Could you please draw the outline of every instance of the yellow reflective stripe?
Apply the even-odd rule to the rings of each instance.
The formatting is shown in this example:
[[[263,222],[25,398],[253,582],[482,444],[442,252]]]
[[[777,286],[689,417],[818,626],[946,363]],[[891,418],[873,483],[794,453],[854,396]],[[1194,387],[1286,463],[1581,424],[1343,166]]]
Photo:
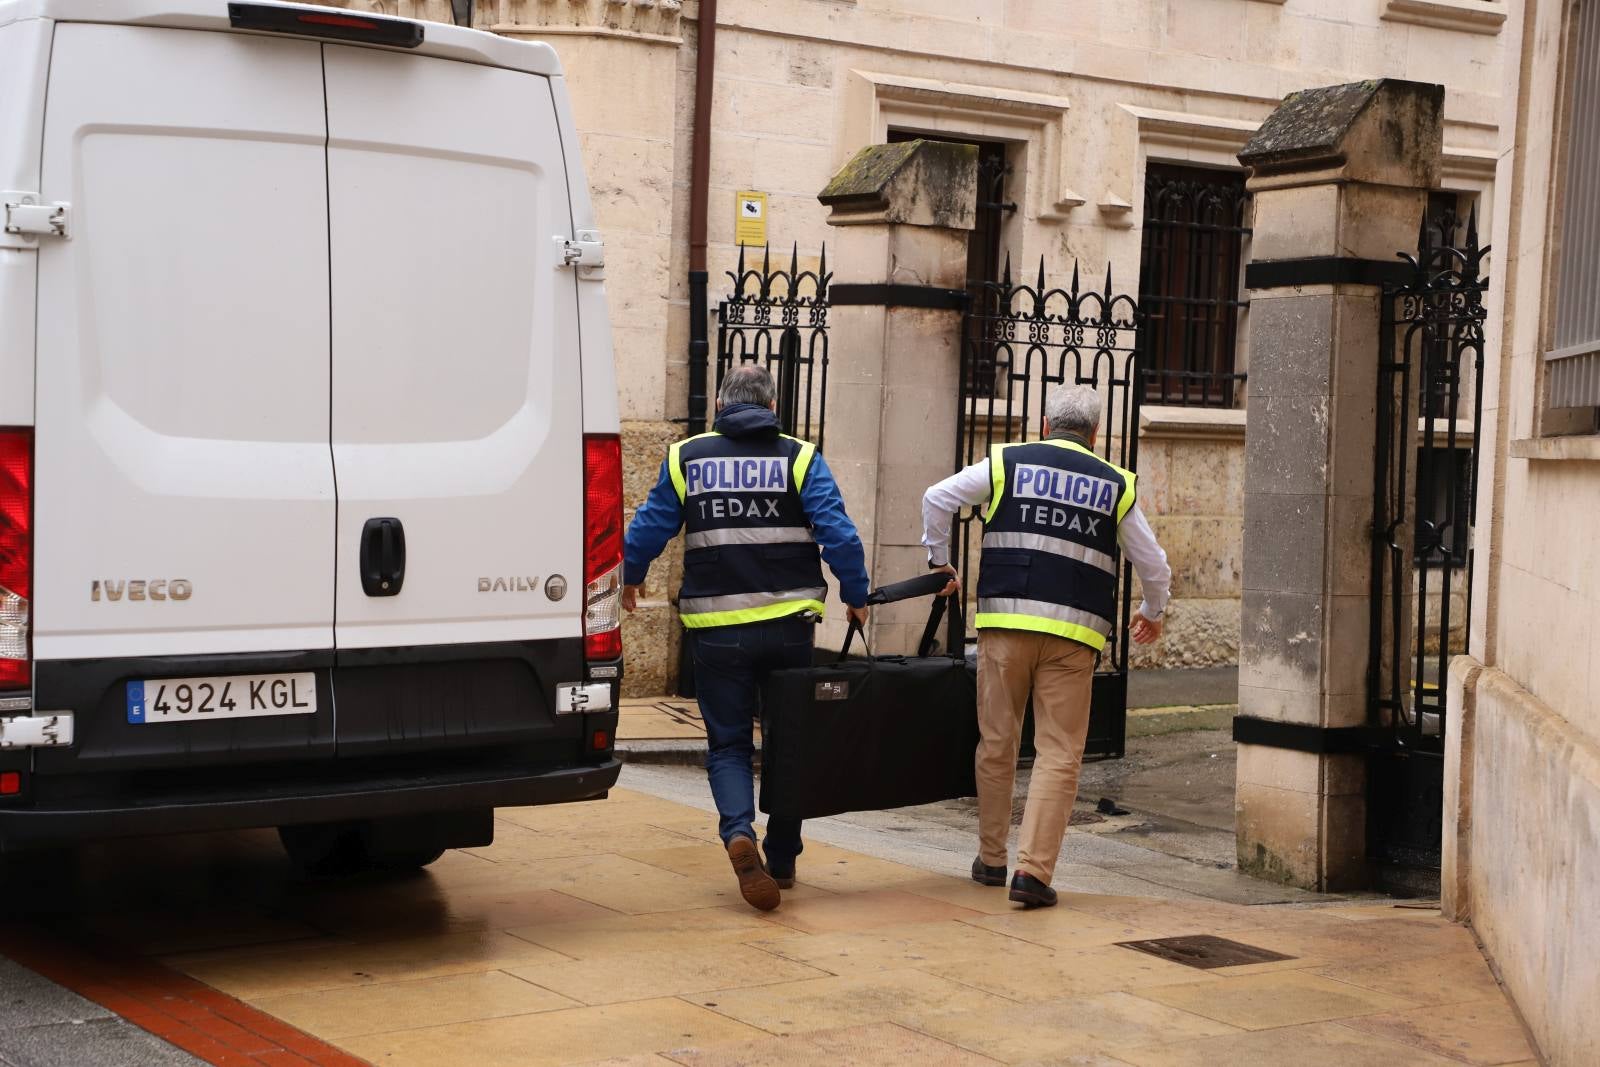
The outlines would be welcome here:
[[[686,501],[686,482],[681,459],[681,450],[683,446],[693,441],[712,436],[721,436],[715,431],[709,431],[674,443],[669,447],[668,460],[668,469],[670,477],[680,502]]]
[[[1049,634],[1076,641],[1099,651],[1103,650],[1107,640],[1105,636],[1090,628],[1031,615],[992,613],[979,613],[974,616],[974,626],[979,629],[991,628],[1024,630]]]
[[[992,446],[990,458],[992,488],[989,506],[981,519],[986,523],[992,520],[1002,500],[1006,486],[1006,477],[1002,452],[1006,445],[1001,444]]]
[[[802,487],[816,451],[814,443],[804,442],[794,462],[795,487],[797,491]]]
[[[669,474],[676,492],[681,504],[686,501],[686,482],[681,459],[681,447],[684,442],[680,441],[673,444],[669,447],[668,462]]]
[[[1134,503],[1136,494],[1136,473],[1122,471],[1125,482],[1125,488],[1117,509],[1117,517],[1119,525]]]
[[[680,615],[680,620],[686,628],[703,628],[753,623],[786,617],[808,610],[815,611],[820,616],[825,614],[825,603],[815,600],[798,600],[766,605],[760,607],[727,611]]]

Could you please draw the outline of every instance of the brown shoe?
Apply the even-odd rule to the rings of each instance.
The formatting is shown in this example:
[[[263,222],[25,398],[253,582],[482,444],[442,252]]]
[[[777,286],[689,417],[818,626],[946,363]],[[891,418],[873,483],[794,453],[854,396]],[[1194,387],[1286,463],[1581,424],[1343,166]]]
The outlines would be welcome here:
[[[755,841],[745,835],[737,835],[727,844],[729,858],[738,880],[741,894],[746,902],[758,910],[771,911],[779,906],[781,899],[778,883],[767,873],[762,863]]]

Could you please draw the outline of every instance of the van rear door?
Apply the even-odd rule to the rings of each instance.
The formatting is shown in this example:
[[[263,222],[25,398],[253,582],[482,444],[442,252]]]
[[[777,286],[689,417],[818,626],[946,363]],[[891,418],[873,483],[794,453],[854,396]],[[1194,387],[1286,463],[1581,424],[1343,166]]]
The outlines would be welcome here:
[[[332,295],[332,436],[339,504],[336,633],[340,673],[340,754],[446,736],[466,745],[548,733],[556,724],[539,693],[582,676],[582,431],[575,272],[562,268],[559,239],[572,234],[564,160],[549,81],[540,76],[467,63],[329,44],[325,46]],[[393,661],[397,648],[414,660],[472,657],[474,647],[507,672],[504,700],[470,698],[460,686],[487,683],[481,670],[441,676],[433,694],[356,695],[356,675],[342,668]],[[521,650],[558,644],[573,651],[559,663],[528,661]],[[439,701],[456,706],[473,721],[454,721]]]
[[[335,493],[329,442],[329,341],[325,141],[320,46],[314,42],[130,26],[60,23],[54,29],[41,173],[42,197],[71,203],[70,237],[41,239],[38,260],[35,617],[36,697],[41,708],[99,706],[104,715],[80,716],[75,754],[41,749],[40,760],[182,759],[184,751],[250,754],[332,752],[332,716],[325,671],[316,675],[323,705],[317,714],[134,726],[122,711],[124,670],[162,670],[152,678],[305,669],[331,660]],[[223,657],[194,670],[152,657]]]

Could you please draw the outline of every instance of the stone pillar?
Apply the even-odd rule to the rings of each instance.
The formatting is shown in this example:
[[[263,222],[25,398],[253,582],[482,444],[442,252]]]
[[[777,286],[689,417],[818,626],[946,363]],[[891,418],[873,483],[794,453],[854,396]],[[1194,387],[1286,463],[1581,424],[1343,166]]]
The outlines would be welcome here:
[[[1367,688],[1372,588],[1372,525],[1381,285],[1403,267],[1395,252],[1414,247],[1428,191],[1439,184],[1443,87],[1385,79],[1305,91],[1288,96],[1241,152],[1255,206],[1252,257],[1245,276],[1251,299],[1245,498],[1236,834],[1240,869],[1260,877],[1322,891],[1359,887],[1367,879],[1365,765],[1359,737],[1369,721]],[[1399,447],[1408,447],[1415,428],[1400,427]]]
[[[838,249],[836,274],[831,286],[829,391],[824,449],[867,549],[869,570],[876,585],[904,579],[925,572],[920,502],[925,487],[952,473],[956,446],[961,315],[966,281],[967,242],[975,220],[978,151],[971,146],[919,141],[863,148],[829,183],[818,199],[832,210],[828,224],[842,228],[829,249]],[[874,652],[910,652],[926,620],[927,601],[885,607],[875,612],[871,633]],[[835,609],[819,640],[836,645],[843,635],[842,609]]]

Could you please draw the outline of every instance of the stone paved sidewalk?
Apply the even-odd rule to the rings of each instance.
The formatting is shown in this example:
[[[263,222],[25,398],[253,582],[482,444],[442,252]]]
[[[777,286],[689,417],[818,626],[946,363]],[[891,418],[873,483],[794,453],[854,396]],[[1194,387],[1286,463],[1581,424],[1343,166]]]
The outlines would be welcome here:
[[[395,880],[309,886],[291,879],[266,835],[231,835],[181,859],[147,864],[151,880],[197,864],[223,905],[146,892],[141,866],[106,856],[123,873],[91,921],[99,931],[376,1065],[623,1064],[631,1065],[882,1064],[1279,1065],[1339,1067],[1519,1063],[1531,1058],[1515,1017],[1466,931],[1429,913],[1386,906],[1272,907],[1069,893],[1055,910],[1024,913],[967,880],[813,842],[800,861],[800,883],[774,914],[758,914],[741,903],[707,812],[620,789],[602,803],[502,811],[493,847],[449,854],[425,875]],[[1122,946],[1120,942],[1211,933],[1292,957],[1281,962],[1201,970]]]

